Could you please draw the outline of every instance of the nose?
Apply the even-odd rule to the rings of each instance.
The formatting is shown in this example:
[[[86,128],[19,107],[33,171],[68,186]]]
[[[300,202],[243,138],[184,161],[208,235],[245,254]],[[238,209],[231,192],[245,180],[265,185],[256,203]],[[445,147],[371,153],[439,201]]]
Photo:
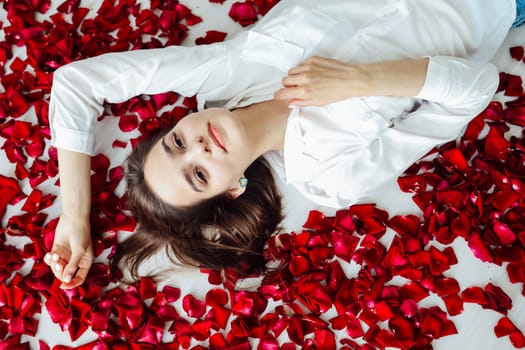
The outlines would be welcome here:
[[[195,154],[207,154],[211,153],[211,148],[207,141],[204,137],[200,136],[196,138],[195,142],[192,143],[188,153]]]

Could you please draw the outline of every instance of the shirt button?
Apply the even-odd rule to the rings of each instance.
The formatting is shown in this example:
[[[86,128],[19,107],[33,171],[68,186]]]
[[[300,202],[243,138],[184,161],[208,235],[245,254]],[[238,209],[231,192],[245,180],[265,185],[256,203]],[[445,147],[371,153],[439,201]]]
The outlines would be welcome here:
[[[372,113],[370,112],[366,112],[365,115],[366,118],[369,119],[372,117]]]

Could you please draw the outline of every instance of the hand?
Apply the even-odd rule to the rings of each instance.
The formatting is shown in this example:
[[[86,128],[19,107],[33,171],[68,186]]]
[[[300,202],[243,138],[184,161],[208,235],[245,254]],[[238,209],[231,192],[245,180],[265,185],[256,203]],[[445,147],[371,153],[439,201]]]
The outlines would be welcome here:
[[[285,87],[275,91],[274,98],[279,99],[287,99],[291,100],[290,105],[299,106],[319,106],[328,104],[343,100],[352,97],[361,96],[365,96],[367,85],[370,79],[366,70],[363,65],[348,64],[337,60],[319,57],[311,57],[289,71],[287,76],[283,78],[282,82]]]
[[[45,255],[44,260],[46,264],[50,266],[55,276],[62,281],[60,288],[65,289],[75,288],[83,283],[92,264],[94,259],[93,249],[89,221],[80,218],[70,217],[62,215],[56,228],[54,241],[52,250]]]

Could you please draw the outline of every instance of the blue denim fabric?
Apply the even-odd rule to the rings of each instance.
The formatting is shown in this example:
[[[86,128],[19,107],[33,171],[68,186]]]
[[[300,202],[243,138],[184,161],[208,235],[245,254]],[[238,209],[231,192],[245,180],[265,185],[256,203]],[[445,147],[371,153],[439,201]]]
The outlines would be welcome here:
[[[525,0],[516,0],[517,9],[517,13],[516,18],[512,26],[514,28],[521,26],[525,21]]]

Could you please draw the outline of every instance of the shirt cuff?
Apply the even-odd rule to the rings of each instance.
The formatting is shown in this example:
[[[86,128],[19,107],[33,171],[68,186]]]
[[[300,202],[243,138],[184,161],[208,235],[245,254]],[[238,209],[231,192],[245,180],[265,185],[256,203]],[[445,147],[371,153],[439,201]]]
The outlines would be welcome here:
[[[56,128],[52,128],[52,139],[51,144],[56,147],[67,150],[86,154],[93,155],[93,146],[94,142],[93,137],[82,132],[77,131],[63,128],[59,127],[54,127]]]
[[[449,61],[440,57],[427,57],[429,60],[425,82],[421,90],[416,97],[422,99],[434,102],[438,102],[442,101],[448,90],[449,78],[450,71],[448,62]]]

